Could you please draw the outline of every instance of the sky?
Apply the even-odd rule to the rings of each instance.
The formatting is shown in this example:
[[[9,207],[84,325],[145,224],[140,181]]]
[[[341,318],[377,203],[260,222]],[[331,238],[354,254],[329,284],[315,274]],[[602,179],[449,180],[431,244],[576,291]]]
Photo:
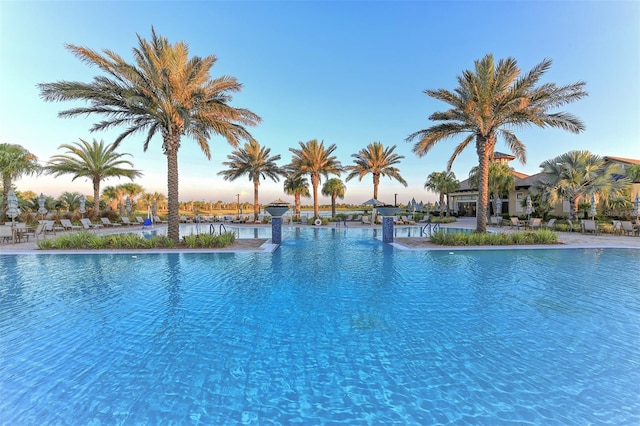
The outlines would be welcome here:
[[[418,159],[406,137],[435,123],[427,118],[434,112],[447,110],[449,106],[422,93],[428,89],[456,89],[458,76],[489,52],[497,59],[513,57],[525,73],[547,57],[554,62],[542,81],[563,85],[585,80],[589,96],[560,109],[578,116],[586,125],[586,131],[578,135],[558,129],[522,128],[515,132],[528,149],[526,165],[514,160],[510,166],[524,174],[536,174],[542,162],[572,150],[588,150],[600,156],[640,158],[640,2],[634,1],[224,1],[0,1],[0,142],[23,145],[45,165],[51,156],[63,153],[59,145],[95,139],[111,143],[123,129],[90,134],[89,129],[101,116],[58,119],[58,112],[81,104],[42,101],[36,84],[63,80],[88,82],[102,73],[78,60],[65,48],[65,44],[112,50],[130,61],[139,36],[149,39],[152,27],[171,42],[186,41],[193,56],[215,55],[218,59],[211,71],[212,76],[233,75],[244,87],[229,104],[250,110],[262,117],[261,125],[247,128],[259,143],[281,157],[280,166],[291,162],[291,149],[314,138],[337,146],[335,154],[343,166],[353,164],[353,155],[376,140],[404,157],[398,167],[409,186],[382,177],[378,197],[382,202],[436,201],[437,195],[423,189],[428,174],[445,170],[449,158],[462,137],[441,141],[426,155]],[[215,136],[209,141],[212,157],[209,161],[192,139],[183,138],[179,154],[180,200],[224,201],[253,202],[253,186],[247,177],[228,182],[218,175],[233,149],[224,138]],[[131,154],[130,160],[145,175],[135,180],[149,192],[167,193],[166,162],[159,135],[153,139],[147,151],[143,151],[143,133],[125,138],[117,151]],[[91,181],[43,175],[16,180],[17,189],[56,197],[67,190],[92,195]],[[346,191],[344,202],[358,204],[373,196],[372,175],[345,181]],[[474,144],[456,158],[452,170],[460,181],[467,178],[470,169],[478,163]],[[282,180],[261,182],[260,203],[293,198],[284,194]],[[130,182],[116,178],[103,181],[103,186]],[[499,140],[495,151],[509,153],[508,148]],[[320,203],[330,203],[330,198],[320,196]]]

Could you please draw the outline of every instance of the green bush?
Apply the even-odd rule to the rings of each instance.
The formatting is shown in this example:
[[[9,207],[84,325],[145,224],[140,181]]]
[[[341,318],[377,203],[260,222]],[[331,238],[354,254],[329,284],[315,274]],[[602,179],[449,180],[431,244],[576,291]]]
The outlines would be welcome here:
[[[78,232],[78,233],[66,235],[51,239],[43,239],[37,243],[38,248],[42,250],[67,249],[89,249],[93,250],[108,249],[133,249],[178,248],[182,247],[189,248],[220,248],[229,246],[235,242],[235,235],[232,231],[220,235],[204,234],[197,234],[184,237],[181,244],[177,244],[171,239],[166,236],[157,236],[147,239],[138,234],[129,233],[105,235],[100,236],[87,232]]]
[[[478,233],[474,232],[470,233],[452,232],[442,230],[433,234],[430,239],[434,244],[449,246],[471,246],[494,245],[498,246],[507,245],[535,245],[558,244],[557,234],[550,230],[529,231],[509,233]]]

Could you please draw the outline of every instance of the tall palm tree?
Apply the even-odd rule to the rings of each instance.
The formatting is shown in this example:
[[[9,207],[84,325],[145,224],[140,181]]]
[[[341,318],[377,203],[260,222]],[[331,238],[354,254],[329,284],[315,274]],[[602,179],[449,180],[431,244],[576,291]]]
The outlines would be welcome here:
[[[318,195],[318,188],[321,176],[328,178],[329,173],[339,176],[342,171],[342,166],[335,156],[331,155],[337,148],[334,143],[325,148],[324,142],[318,142],[316,138],[305,143],[299,141],[300,149],[292,148],[289,149],[293,154],[292,162],[288,168],[296,175],[302,175],[309,174],[313,191],[314,213],[314,218],[319,218]]]
[[[441,207],[441,211],[445,209],[444,199],[446,194],[447,200],[446,209],[447,215],[449,210],[449,193],[454,191],[459,187],[459,183],[452,171],[443,171],[441,172],[434,172],[429,175],[424,185],[424,188],[436,193],[439,193],[439,204]]]
[[[515,182],[515,178],[513,174],[513,170],[508,165],[503,163],[492,162],[489,164],[488,181],[488,190],[494,203],[494,212],[498,215],[502,212],[497,212],[496,202],[498,198],[507,193],[514,188]],[[469,183],[472,188],[479,188],[479,166],[474,166],[469,173]]]
[[[14,144],[2,143],[0,146],[0,174],[2,178],[2,184],[3,188],[2,195],[2,208],[0,212],[0,217],[5,221],[5,213],[8,207],[8,195],[14,181],[25,175],[31,175],[40,173],[41,169],[38,163],[36,156],[20,145]]]
[[[631,181],[627,178],[618,178],[623,171],[621,165],[606,163],[602,157],[592,154],[588,151],[577,150],[566,153],[544,162],[540,166],[543,170],[544,177],[543,182],[546,187],[545,193],[551,204],[563,199],[568,200],[571,206],[571,218],[576,219],[578,215],[578,206],[580,202],[588,202],[592,195],[597,195],[601,201],[610,199],[623,197],[630,189]]]
[[[71,82],[67,81],[40,84],[41,96],[47,101],[81,100],[89,102],[90,106],[72,108],[58,113],[62,118],[93,114],[105,115],[105,120],[93,124],[92,131],[106,130],[118,126],[126,126],[125,130],[115,141],[116,146],[128,136],[140,132],[147,132],[143,147],[146,151],[154,135],[160,134],[163,140],[162,149],[167,158],[168,205],[169,211],[167,236],[175,241],[179,240],[179,189],[178,156],[182,135],[195,140],[207,158],[211,157],[208,141],[212,135],[221,135],[234,147],[242,139],[252,139],[244,126],[253,126],[260,122],[260,117],[248,110],[230,106],[232,94],[241,90],[242,86],[233,76],[223,76],[212,79],[209,73],[217,58],[212,55],[202,58],[196,56],[189,58],[188,45],[182,41],[171,45],[167,38],[158,36],[153,28],[150,42],[138,35],[138,47],[133,50],[135,64],[128,63],[114,52],[105,50],[103,55],[84,47],[67,45],[68,49],[84,62],[99,67],[108,76],[97,76],[92,83]]]
[[[270,148],[262,147],[257,141],[252,139],[241,148],[235,150],[227,157],[229,161],[221,163],[229,168],[218,173],[223,176],[224,180],[232,181],[244,175],[248,176],[249,180],[253,182],[254,190],[254,217],[256,221],[259,213],[259,192],[260,178],[264,179],[269,178],[275,182],[279,181],[279,176],[285,175],[286,171],[275,163],[281,159],[280,155],[270,156]]]
[[[383,144],[377,141],[370,144],[364,149],[360,150],[357,154],[352,154],[355,164],[344,167],[349,173],[346,179],[347,182],[357,176],[360,182],[368,174],[372,174],[374,187],[373,198],[377,200],[378,196],[378,189],[380,181],[380,177],[387,176],[391,179],[395,179],[406,187],[407,183],[400,174],[399,169],[394,166],[405,157],[394,153],[396,146],[384,148]]]
[[[526,148],[512,130],[534,125],[542,128],[555,127],[575,133],[583,131],[585,126],[577,117],[564,112],[548,112],[552,109],[580,99],[587,95],[584,81],[558,87],[553,83],[546,83],[536,86],[543,75],[551,67],[551,60],[546,59],[522,76],[514,58],[508,58],[494,63],[493,55],[488,54],[475,62],[475,71],[466,70],[458,78],[458,86],[453,92],[445,89],[423,91],[429,96],[449,104],[451,108],[446,111],[433,113],[428,119],[442,122],[410,134],[407,138],[408,143],[417,139],[412,151],[420,157],[426,155],[438,142],[460,135],[466,135],[455,149],[448,163],[448,170],[460,153],[474,141],[478,157],[479,179],[476,232],[486,232],[488,201],[488,183],[489,161],[493,155],[498,136],[502,138],[513,153],[522,163],[526,163]]]
[[[295,216],[297,220],[300,220],[301,201],[301,197],[310,197],[310,192],[308,187],[308,183],[306,178],[302,176],[298,176],[291,174],[284,179],[284,192],[289,195],[294,195],[294,200]]]
[[[331,178],[326,181],[321,190],[322,195],[331,197],[332,217],[335,217],[335,213],[336,209],[335,202],[336,198],[344,199],[346,188],[344,184],[340,179],[336,178]]]
[[[46,167],[47,173],[57,176],[68,174],[73,175],[73,180],[82,177],[90,179],[93,185],[94,214],[99,214],[100,188],[101,182],[111,177],[125,177],[133,180],[143,174],[138,170],[125,168],[123,166],[134,167],[131,161],[123,158],[131,155],[127,153],[115,153],[116,144],[106,144],[101,139],[100,143],[94,139],[91,143],[81,139],[73,144],[62,144],[57,149],[66,149],[66,153],[52,156]]]

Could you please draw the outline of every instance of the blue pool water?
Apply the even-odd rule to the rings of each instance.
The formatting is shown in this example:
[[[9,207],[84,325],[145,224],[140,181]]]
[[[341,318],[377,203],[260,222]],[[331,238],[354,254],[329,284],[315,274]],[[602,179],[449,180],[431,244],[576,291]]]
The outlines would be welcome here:
[[[447,424],[639,424],[640,418],[640,250],[545,250],[420,252],[396,250],[361,230],[303,229],[284,229],[282,246],[274,253],[214,254],[31,255],[0,256],[0,423],[10,425],[35,424]]]

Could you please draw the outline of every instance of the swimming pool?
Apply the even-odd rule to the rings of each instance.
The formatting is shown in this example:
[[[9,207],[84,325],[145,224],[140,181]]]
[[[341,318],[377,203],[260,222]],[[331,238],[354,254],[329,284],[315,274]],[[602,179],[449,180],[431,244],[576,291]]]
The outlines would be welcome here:
[[[0,257],[0,421],[5,424],[81,424],[190,423],[194,424],[265,423],[432,424],[436,423],[637,424],[640,420],[640,284],[640,250],[546,250],[418,252],[396,250],[355,229],[284,228],[282,246],[272,254],[25,255]]]

